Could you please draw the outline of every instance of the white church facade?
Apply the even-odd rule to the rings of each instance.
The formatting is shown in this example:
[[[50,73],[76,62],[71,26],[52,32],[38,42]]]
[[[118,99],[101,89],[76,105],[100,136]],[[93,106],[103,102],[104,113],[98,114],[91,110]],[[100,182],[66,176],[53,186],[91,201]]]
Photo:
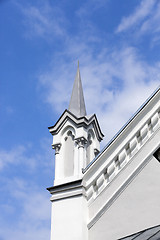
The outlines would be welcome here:
[[[55,179],[52,187],[47,188],[51,194],[52,209],[51,220],[51,240],[103,240],[134,239],[138,240],[143,239],[160,239],[160,152],[160,87],[152,95],[117,134],[106,146],[103,150],[100,151],[100,143],[104,136],[101,130],[95,114],[87,117],[79,68],[78,67],[68,111],[66,109],[54,126],[49,127],[49,131],[53,136],[53,142],[52,146],[55,151]]]

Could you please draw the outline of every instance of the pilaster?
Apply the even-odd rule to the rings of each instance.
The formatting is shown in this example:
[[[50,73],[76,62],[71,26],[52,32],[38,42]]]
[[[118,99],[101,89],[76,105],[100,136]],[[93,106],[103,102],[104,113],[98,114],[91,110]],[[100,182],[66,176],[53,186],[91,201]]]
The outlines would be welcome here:
[[[60,153],[59,155],[61,147],[61,143],[57,143],[59,144],[52,144],[52,149],[56,150],[55,151],[55,177],[56,179],[60,179],[62,176],[62,168],[60,158]]]
[[[82,180],[78,180],[78,181],[71,182],[66,184],[58,185],[60,186],[51,187],[47,189],[51,194],[52,209],[51,224],[51,240],[88,240],[87,218],[88,218],[87,202],[85,197],[83,194],[84,190],[83,189]]]
[[[83,170],[86,160],[86,149],[85,147],[87,143],[87,141],[85,137],[78,137],[80,138],[76,138],[75,141],[78,147],[78,164],[79,162],[78,168],[78,172],[81,173],[82,173],[82,168]]]

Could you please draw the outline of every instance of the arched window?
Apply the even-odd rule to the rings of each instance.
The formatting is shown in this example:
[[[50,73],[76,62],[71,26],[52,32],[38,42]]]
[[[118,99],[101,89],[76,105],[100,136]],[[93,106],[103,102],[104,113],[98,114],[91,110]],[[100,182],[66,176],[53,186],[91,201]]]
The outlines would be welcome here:
[[[88,134],[88,138],[87,141],[88,139],[87,143],[87,147],[86,151],[87,149],[86,154],[86,165],[88,165],[90,163],[92,154],[92,145],[91,147],[92,142],[91,138],[91,134]]]
[[[71,131],[68,131],[66,136],[64,140],[65,140],[64,143],[65,150],[64,153],[65,153],[64,156],[64,177],[66,177],[73,176],[74,172],[74,137]]]

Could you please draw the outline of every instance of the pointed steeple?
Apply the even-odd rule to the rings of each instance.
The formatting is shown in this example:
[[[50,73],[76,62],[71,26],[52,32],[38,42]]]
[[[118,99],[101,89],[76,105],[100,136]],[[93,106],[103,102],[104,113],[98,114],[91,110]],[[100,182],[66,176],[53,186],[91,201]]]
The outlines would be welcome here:
[[[78,62],[78,66],[76,75],[73,87],[72,93],[68,110],[73,113],[76,117],[81,117],[86,116],[86,110],[84,98],[82,85],[80,73],[79,66],[79,60]]]

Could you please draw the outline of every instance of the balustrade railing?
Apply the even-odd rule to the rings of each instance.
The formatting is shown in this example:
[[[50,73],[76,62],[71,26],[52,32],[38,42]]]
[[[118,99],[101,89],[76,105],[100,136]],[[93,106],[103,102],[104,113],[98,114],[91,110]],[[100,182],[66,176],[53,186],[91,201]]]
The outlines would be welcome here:
[[[124,143],[124,145],[121,149],[110,161],[106,161],[106,165],[100,173],[98,173],[96,178],[90,183],[86,186],[85,185],[86,191],[86,196],[88,201],[90,202],[96,198],[102,191],[112,180],[122,169],[132,158],[137,152],[146,142],[154,133],[160,126],[160,109],[158,109],[146,122],[132,137],[127,143]]]

